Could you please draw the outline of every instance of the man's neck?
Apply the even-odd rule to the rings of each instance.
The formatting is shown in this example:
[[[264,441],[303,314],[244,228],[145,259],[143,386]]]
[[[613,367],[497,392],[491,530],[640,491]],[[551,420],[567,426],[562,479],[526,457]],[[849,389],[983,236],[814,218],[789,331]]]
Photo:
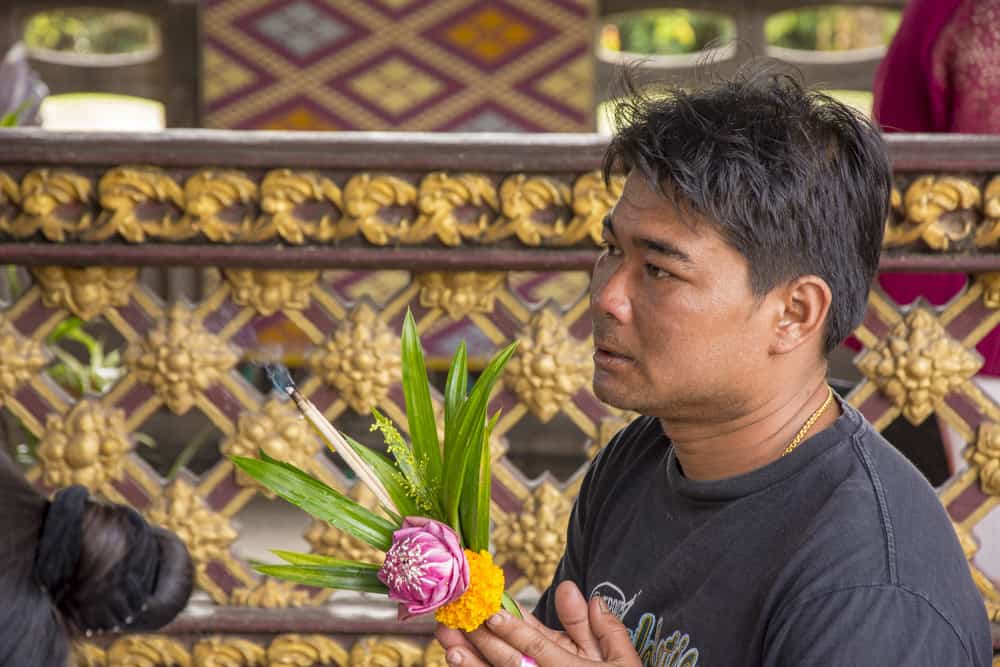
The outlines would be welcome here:
[[[769,464],[781,457],[811,416],[821,408],[830,394],[824,376],[800,386],[800,391],[778,394],[739,417],[722,421],[678,424],[661,418],[662,429],[670,438],[685,477],[694,480],[718,480],[745,474]],[[809,429],[804,438],[810,437],[830,426],[841,413],[838,402],[833,400]]]

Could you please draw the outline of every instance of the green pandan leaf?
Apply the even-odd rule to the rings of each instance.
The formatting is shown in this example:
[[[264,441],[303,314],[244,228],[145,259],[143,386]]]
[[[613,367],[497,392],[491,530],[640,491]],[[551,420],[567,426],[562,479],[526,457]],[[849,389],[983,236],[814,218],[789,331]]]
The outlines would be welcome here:
[[[481,443],[486,423],[486,410],[491,391],[502,370],[518,345],[515,341],[496,354],[478,378],[456,419],[458,425],[456,430],[446,433],[445,458],[444,508],[448,524],[461,535],[459,509],[465,477],[466,467],[472,459],[473,452],[478,450],[477,443]],[[480,460],[476,459],[474,465],[478,465]],[[463,536],[466,540],[470,536]]]
[[[377,564],[341,559],[323,554],[291,552],[282,550],[272,550],[272,553],[288,563],[294,565],[320,565],[340,567],[352,567],[377,571],[382,567]]]
[[[502,608],[512,614],[516,618],[520,619],[523,618],[519,605],[511,597],[506,591],[502,595],[501,604]]]
[[[446,381],[445,396],[445,433],[454,429],[456,425],[455,420],[466,399],[468,375],[466,343],[462,340],[453,356]]]
[[[318,565],[276,565],[254,564],[254,569],[259,573],[289,581],[314,587],[386,594],[389,590],[377,577],[377,570],[366,567]]]
[[[387,551],[392,543],[392,532],[400,527],[388,521],[292,465],[274,460],[261,450],[259,459],[234,456],[229,459],[241,470],[279,496],[317,518],[325,521],[382,551]]]
[[[425,466],[426,477],[423,481],[425,488],[435,489],[440,486],[442,474],[441,446],[439,442],[434,412],[429,390],[429,381],[417,328],[411,312],[407,310],[402,333],[402,357],[403,385],[409,429],[414,457],[420,466]]]

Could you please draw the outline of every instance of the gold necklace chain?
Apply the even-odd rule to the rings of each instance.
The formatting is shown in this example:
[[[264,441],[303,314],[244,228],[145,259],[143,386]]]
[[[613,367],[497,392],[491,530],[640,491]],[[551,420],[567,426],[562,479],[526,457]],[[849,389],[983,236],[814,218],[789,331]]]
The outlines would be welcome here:
[[[811,415],[781,455],[783,457],[792,452],[804,439],[813,425],[823,414],[833,401],[833,389],[828,385],[828,396],[821,406]]]

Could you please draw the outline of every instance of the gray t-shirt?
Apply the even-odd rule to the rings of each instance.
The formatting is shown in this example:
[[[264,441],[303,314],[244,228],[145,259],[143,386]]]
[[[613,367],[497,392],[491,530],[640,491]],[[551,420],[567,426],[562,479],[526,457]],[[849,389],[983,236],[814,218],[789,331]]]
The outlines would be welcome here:
[[[594,462],[585,479],[571,517],[566,551],[552,583],[534,612],[549,627],[559,628],[552,591],[561,580],[574,580],[587,597],[601,595],[629,629],[644,665],[656,667],[854,665],[990,666],[992,651],[988,617],[947,514],[924,477],[855,410],[843,403],[844,413],[831,427],[811,437],[790,454],[759,470],[727,480],[700,482],[685,478],[657,419],[639,417],[615,437]]]

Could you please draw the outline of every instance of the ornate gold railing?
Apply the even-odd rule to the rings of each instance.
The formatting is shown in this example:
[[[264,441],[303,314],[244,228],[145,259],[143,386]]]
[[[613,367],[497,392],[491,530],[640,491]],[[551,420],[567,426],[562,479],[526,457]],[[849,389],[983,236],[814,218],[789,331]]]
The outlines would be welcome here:
[[[617,178],[608,191],[597,173],[604,140],[598,136],[316,135],[180,131],[138,136],[67,135],[7,130],[0,138],[0,263],[21,267],[8,275],[9,301],[0,308],[0,402],[7,440],[30,462],[29,475],[45,488],[80,482],[114,501],[127,502],[185,539],[196,562],[199,591],[189,611],[159,636],[107,639],[79,647],[83,665],[399,665],[444,664],[426,623],[396,624],[391,606],[354,595],[307,590],[259,577],[245,563],[258,547],[276,547],[283,523],[299,521],[232,468],[223,454],[265,452],[294,462],[366,501],[365,495],[323,451],[289,406],[271,396],[254,369],[261,357],[280,355],[293,367],[303,390],[333,422],[363,437],[368,411],[375,406],[404,426],[398,352],[400,321],[407,308],[413,309],[433,363],[449,356],[458,337],[468,338],[474,364],[514,337],[523,341],[491,405],[504,410],[494,437],[495,551],[512,587],[527,603],[550,578],[563,545],[565,522],[586,461],[629,416],[598,402],[590,392],[591,350],[586,284],[602,220],[622,185]],[[981,556],[980,543],[998,539],[985,531],[1000,497],[1000,409],[972,380],[982,361],[971,349],[1000,321],[999,140],[905,136],[890,139],[898,181],[883,266],[895,270],[960,271],[972,276],[963,293],[941,310],[920,303],[907,312],[876,291],[867,318],[855,334],[865,348],[856,359],[862,378],[849,397],[880,429],[899,417],[917,424],[936,414],[970,444],[954,476],[941,490],[994,619],[1000,621],[1000,564]],[[67,356],[88,360],[62,333],[74,317],[88,336],[102,339],[112,379],[83,389],[66,381]],[[303,548],[353,557],[370,555],[364,546],[321,524],[303,524]],[[162,299],[154,270],[177,270],[200,272],[190,299]]]

